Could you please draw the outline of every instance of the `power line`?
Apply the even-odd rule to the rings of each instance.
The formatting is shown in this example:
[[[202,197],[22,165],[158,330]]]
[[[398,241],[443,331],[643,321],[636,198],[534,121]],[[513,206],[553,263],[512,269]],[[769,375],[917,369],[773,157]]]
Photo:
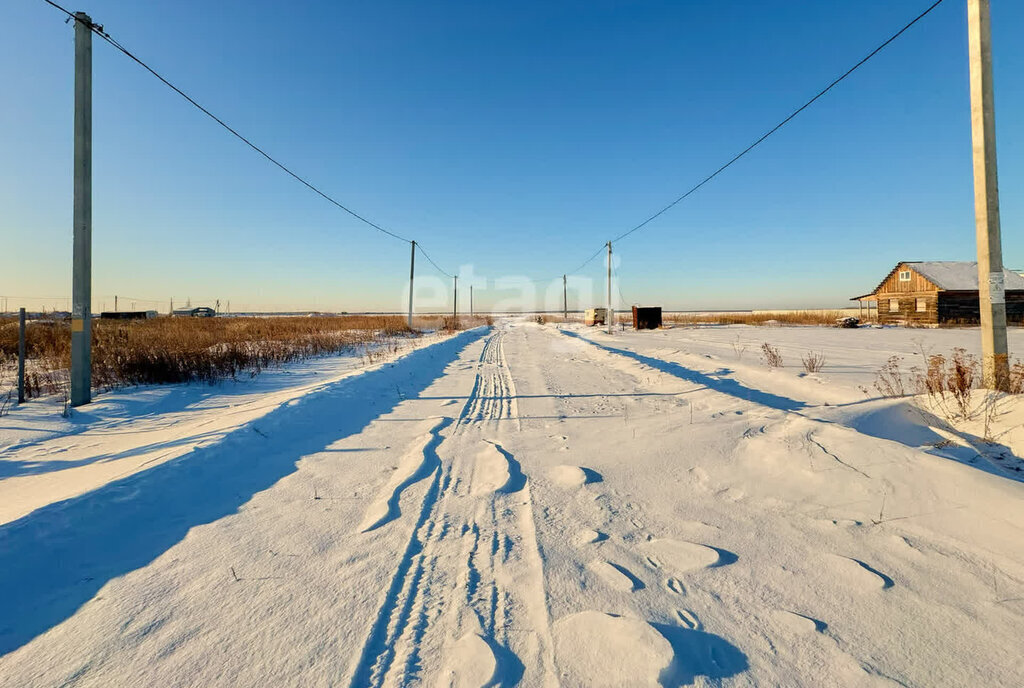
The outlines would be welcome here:
[[[416,247],[428,262],[437,270],[444,275],[450,278],[455,276],[440,268],[436,262],[428,255],[419,242],[417,242]]]
[[[407,243],[412,241],[381,226],[347,207],[290,169],[215,115],[128,50],[105,31],[101,25],[90,23],[89,29],[143,68],[186,100],[192,105],[262,156],[299,182],[338,208],[367,225],[389,236]],[[71,20],[80,21],[73,13],[51,0],[43,0],[48,4],[66,14]]]
[[[945,0],[936,0],[935,2],[866,56],[849,69],[754,142],[727,162],[659,211],[655,213],[636,226],[613,239],[613,244],[641,229],[695,192],[767,139],[850,75],[940,5]]]

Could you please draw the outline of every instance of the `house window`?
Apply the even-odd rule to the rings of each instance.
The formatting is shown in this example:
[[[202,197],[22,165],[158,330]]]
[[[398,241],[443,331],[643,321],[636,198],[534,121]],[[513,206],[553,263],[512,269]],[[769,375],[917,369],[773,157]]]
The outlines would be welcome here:
[[[916,298],[916,312],[927,312],[927,300],[924,298]]]
[[[899,312],[899,299],[889,299],[889,312],[894,313]]]
[[[909,282],[911,279],[911,271],[907,270],[905,271],[900,271],[898,278],[900,282]]]

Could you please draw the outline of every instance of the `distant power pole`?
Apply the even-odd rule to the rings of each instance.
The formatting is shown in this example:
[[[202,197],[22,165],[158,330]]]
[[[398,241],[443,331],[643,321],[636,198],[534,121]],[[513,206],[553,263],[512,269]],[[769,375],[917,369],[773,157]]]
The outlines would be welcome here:
[[[414,273],[416,248],[416,243],[413,239],[411,243],[410,281],[409,288],[408,326],[411,331],[413,325]]]
[[[469,312],[471,319],[473,316],[473,286],[471,283],[470,288]]]
[[[116,294],[114,297],[114,311],[118,313],[119,308],[118,303],[118,297]]]
[[[453,318],[457,323],[457,287],[458,275],[454,276],[453,299]]]
[[[563,320],[567,320],[567,278],[565,274],[563,274]]]
[[[1004,279],[1002,258],[998,192],[994,102],[991,51],[990,0],[968,0],[969,59],[976,226],[979,280],[979,294],[983,363],[983,382],[986,388],[1008,391],[1009,381]]]
[[[171,298],[169,304],[169,311],[168,315],[174,316],[173,315],[174,308],[173,305],[173,298]]]
[[[608,240],[607,245],[608,250],[607,255],[607,302],[606,317],[608,329],[608,333],[612,335],[613,327],[614,313],[612,307],[612,242]]]
[[[19,308],[19,327],[18,350],[17,377],[17,392],[19,405],[25,403],[25,370],[26,348],[26,311],[24,307]]]
[[[91,214],[92,54],[92,19],[83,12],[76,12],[75,18],[74,142],[73,180],[73,264],[71,344],[70,402],[73,407],[91,402]]]

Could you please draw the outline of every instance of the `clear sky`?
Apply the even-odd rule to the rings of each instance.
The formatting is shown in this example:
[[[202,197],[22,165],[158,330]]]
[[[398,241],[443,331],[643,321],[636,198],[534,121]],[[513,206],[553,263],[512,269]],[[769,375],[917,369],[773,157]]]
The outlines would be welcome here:
[[[350,207],[424,246],[445,271],[473,274],[477,309],[523,300],[514,277],[549,278],[572,270],[608,240],[643,220],[737,153],[930,4],[927,0],[738,0],[727,2],[617,0],[456,2],[201,0],[90,0],[67,8],[86,11],[116,39],[259,145]],[[975,258],[965,0],[950,0],[751,154],[677,207],[616,247],[622,301],[688,308],[833,307],[871,289],[900,259],[971,260]],[[231,300],[233,309],[401,310],[408,276],[409,246],[358,223],[283,174],[108,45],[94,39],[94,309],[112,308],[114,293],[141,307]],[[0,296],[70,296],[73,28],[40,0],[5,2],[6,36],[0,44]],[[1024,70],[1024,2],[991,0],[1005,264],[1024,269]],[[422,258],[416,263],[422,307],[448,308],[438,274]],[[605,263],[599,258],[569,284],[592,284],[583,306],[600,298]],[[10,297],[7,304],[37,306],[42,302]],[[560,296],[560,282],[535,288]]]

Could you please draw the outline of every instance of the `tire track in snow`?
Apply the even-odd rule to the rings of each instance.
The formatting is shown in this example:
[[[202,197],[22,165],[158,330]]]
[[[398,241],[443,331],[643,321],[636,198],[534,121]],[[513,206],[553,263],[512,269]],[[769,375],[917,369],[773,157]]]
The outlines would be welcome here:
[[[454,419],[449,419],[435,427],[424,451],[431,480],[409,541],[352,673],[351,687],[405,685],[426,681],[439,667],[423,667],[423,657],[431,657],[439,665],[457,666],[459,647],[482,647],[462,640],[476,633],[492,654],[495,666],[494,685],[514,685],[522,678],[527,666],[547,683],[554,683],[553,645],[544,587],[542,558],[537,540],[528,480],[516,459],[499,444],[481,436],[486,427],[500,429],[502,423],[516,418],[515,386],[502,350],[506,330],[496,331],[484,343],[473,388],[448,438],[440,434]],[[493,480],[499,461],[506,480]],[[437,453],[442,446],[452,459],[446,464]],[[513,649],[528,648],[527,664]],[[460,669],[449,669],[449,679],[456,679]],[[400,492],[391,496],[396,510]]]

